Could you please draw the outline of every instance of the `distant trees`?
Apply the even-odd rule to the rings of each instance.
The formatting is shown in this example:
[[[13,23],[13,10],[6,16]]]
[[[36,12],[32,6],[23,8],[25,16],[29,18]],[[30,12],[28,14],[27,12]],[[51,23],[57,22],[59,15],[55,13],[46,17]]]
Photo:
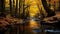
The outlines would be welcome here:
[[[28,15],[30,15],[27,13],[28,11],[27,12],[25,11],[26,10],[26,8],[29,8],[27,7],[25,8],[25,0],[13,0],[14,1],[10,0],[10,14],[11,14],[11,16],[13,16],[18,18],[23,18],[24,19],[24,18],[27,18]],[[16,4],[14,5],[14,3]],[[15,2],[16,1],[16,3]],[[28,6],[26,5],[26,6]],[[27,10],[28,10],[28,9]]]
[[[29,17],[29,12],[28,7],[30,6],[26,5],[25,4],[25,0],[19,0],[21,1],[20,6],[21,7],[19,7],[21,12],[19,13],[21,13],[20,17],[23,19],[27,19],[25,18]],[[25,6],[26,6],[26,7],[25,8]]]
[[[25,15],[26,12],[25,11],[27,7],[28,9],[29,5],[26,7],[25,6],[24,4],[26,2],[24,0],[16,0],[16,8],[14,5],[15,0],[9,0],[10,2],[10,12],[11,16],[16,16],[19,14],[19,16],[17,17],[19,17],[23,18],[28,16]],[[55,11],[51,10],[46,1],[47,0],[41,0],[44,8],[48,14],[48,16],[52,16],[55,15]],[[1,2],[0,7],[1,10],[0,11],[2,11],[2,14],[6,15],[5,14],[5,0],[0,0],[0,4]],[[19,3],[17,2],[19,1]],[[19,4],[19,8],[18,7]],[[17,12],[19,11],[19,13]],[[23,17],[21,16],[25,16]],[[49,1],[50,1],[51,0],[49,0]],[[15,11],[15,9],[16,9],[16,10]],[[27,12],[28,12],[28,11],[27,10]],[[14,15],[14,13],[15,13],[15,14]]]
[[[0,0],[0,12],[2,16],[4,14],[6,16],[5,14],[6,14],[6,11],[9,12],[9,15],[11,15],[12,17],[23,18],[24,19],[30,16],[29,14],[29,7],[31,6],[29,4],[25,5],[25,0],[8,0],[9,3],[7,4],[7,3],[5,3],[5,0]],[[9,4],[9,7],[7,8],[7,6]],[[5,10],[6,9],[6,11]],[[7,1],[6,2],[7,2]],[[6,7],[5,6],[6,6]]]

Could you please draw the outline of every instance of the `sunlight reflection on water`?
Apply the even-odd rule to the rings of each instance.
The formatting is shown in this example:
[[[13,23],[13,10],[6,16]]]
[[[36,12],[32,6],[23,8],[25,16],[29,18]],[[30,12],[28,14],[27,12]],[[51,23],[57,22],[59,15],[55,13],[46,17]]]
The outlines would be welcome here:
[[[30,20],[30,24],[29,24],[31,28],[35,27],[39,27],[38,26],[37,22],[32,19]]]

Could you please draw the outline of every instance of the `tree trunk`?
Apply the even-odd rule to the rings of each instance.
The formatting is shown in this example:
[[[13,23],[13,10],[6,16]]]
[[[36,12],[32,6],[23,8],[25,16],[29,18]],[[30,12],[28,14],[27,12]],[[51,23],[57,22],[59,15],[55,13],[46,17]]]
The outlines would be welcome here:
[[[25,10],[24,5],[25,1],[24,0],[22,1],[23,3],[23,13],[21,14],[24,16],[22,16],[24,20],[26,18],[25,14]]]
[[[25,13],[24,5],[24,1],[23,0],[19,1],[21,2],[20,5],[21,3],[21,8],[20,9],[21,13],[20,18],[24,19],[25,17],[24,13]]]
[[[21,4],[20,0],[19,1],[19,19],[20,17],[20,9],[21,11],[20,7],[21,9]]]
[[[59,6],[58,10],[60,11],[60,0],[59,1]]]
[[[12,0],[10,0],[10,13],[11,17],[12,15],[13,10],[12,12],[13,7],[12,9],[13,4],[12,6]]]
[[[6,17],[5,8],[5,0],[0,0],[0,8],[1,12],[0,16]]]
[[[51,10],[48,5],[46,1],[47,0],[41,0],[44,8],[48,14],[48,17],[54,16],[55,15],[55,11]]]
[[[17,14],[18,10],[18,0],[16,0],[16,8],[15,13],[15,17],[19,17],[17,16],[18,12]]]
[[[16,9],[15,4],[15,0],[13,0],[13,17],[15,17],[15,7]]]

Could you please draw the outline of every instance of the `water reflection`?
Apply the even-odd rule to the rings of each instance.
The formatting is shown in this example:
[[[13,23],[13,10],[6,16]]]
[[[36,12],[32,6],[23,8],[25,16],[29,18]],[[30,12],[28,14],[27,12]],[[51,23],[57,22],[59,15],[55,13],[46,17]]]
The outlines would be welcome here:
[[[36,21],[34,19],[30,19],[29,25],[32,32],[32,33],[37,34],[38,30],[40,33],[40,24]]]

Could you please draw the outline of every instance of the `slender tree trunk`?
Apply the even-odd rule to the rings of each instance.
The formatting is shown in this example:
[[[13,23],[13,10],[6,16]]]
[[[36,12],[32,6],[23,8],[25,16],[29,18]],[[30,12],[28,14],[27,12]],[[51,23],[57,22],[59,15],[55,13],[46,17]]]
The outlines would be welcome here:
[[[15,0],[13,0],[13,15],[15,18]]]
[[[55,11],[51,10],[48,5],[46,1],[47,0],[41,0],[44,8],[48,14],[48,17],[53,16],[55,15]]]
[[[29,13],[29,7],[26,7],[28,8],[24,9],[28,11],[25,11],[25,15],[26,19],[28,19],[26,18],[30,16]]]
[[[12,0],[10,0],[10,13],[11,17],[12,15],[13,10],[12,12],[13,7],[12,9],[13,5],[12,4]]]
[[[20,13],[21,4],[20,0],[19,1],[19,19],[21,14]]]
[[[18,0],[16,0],[16,5],[15,16],[18,17],[17,15],[18,9]]]
[[[25,11],[24,4],[25,6],[25,1],[23,1],[23,15],[25,18]]]
[[[23,20],[24,16],[24,9],[23,2],[24,4],[23,0],[20,1],[21,3],[20,2],[21,6],[20,11],[21,13],[20,18],[22,18]]]
[[[1,0],[0,1],[0,12],[2,12],[2,4]]]
[[[23,15],[24,17],[22,18],[26,19],[27,19],[27,18],[29,15],[29,10],[28,10],[30,5],[27,5],[26,9],[24,6],[25,6],[25,0],[23,2]],[[28,11],[25,11],[26,10]]]
[[[19,9],[20,13],[19,11],[20,18],[21,18],[23,11],[23,7],[22,0],[19,0]]]
[[[59,6],[58,10],[60,11],[60,0],[59,1]]]

